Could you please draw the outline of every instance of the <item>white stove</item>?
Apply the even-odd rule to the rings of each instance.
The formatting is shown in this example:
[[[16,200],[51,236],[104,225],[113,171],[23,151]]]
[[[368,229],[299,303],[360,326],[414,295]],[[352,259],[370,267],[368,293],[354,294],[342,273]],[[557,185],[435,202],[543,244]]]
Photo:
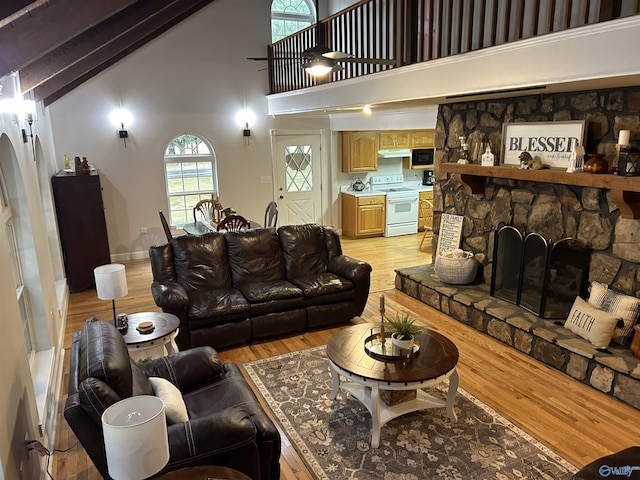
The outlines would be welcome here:
[[[402,175],[391,175],[389,176],[371,176],[370,181],[372,190],[386,194],[386,216],[384,236],[394,236],[412,234],[417,233],[418,207],[419,192],[415,189],[404,187]]]

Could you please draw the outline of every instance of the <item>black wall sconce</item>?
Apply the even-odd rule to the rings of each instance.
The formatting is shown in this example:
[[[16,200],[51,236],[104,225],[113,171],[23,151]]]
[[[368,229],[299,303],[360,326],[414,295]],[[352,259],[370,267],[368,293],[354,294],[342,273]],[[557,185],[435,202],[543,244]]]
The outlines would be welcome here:
[[[22,128],[22,135],[23,143],[28,143],[30,137],[31,141],[32,151],[34,162],[36,159],[35,152],[34,137],[32,128],[33,120],[33,114],[27,112],[26,116],[26,120],[29,128],[29,133],[27,133],[26,129]]]

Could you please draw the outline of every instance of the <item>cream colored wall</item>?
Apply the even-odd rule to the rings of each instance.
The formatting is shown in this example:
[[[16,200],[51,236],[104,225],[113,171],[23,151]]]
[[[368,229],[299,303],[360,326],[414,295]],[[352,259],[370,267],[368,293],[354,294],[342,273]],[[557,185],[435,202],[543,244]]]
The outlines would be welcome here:
[[[111,255],[114,260],[145,256],[149,246],[164,241],[157,210],[167,211],[163,162],[164,149],[174,137],[187,132],[202,136],[212,144],[217,159],[221,202],[251,219],[262,221],[265,206],[272,198],[272,184],[260,183],[260,177],[272,175],[269,132],[275,122],[266,114],[268,85],[266,62],[249,61],[245,57],[265,55],[270,36],[269,3],[258,0],[217,0],[193,16],[52,104],[50,108],[58,167],[62,167],[62,155],[87,157],[88,161],[100,170]],[[129,110],[135,118],[126,127],[130,135],[125,148],[108,119],[109,113],[119,105]],[[256,120],[248,146],[234,117],[245,106],[255,112]]]

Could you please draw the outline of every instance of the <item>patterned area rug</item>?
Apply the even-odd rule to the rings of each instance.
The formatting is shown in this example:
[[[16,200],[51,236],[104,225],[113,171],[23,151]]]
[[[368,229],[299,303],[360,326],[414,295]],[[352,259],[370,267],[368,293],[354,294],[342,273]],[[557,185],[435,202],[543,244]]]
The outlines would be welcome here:
[[[356,399],[341,391],[335,401],[329,400],[332,384],[324,346],[242,364],[244,369],[273,412],[289,440],[317,479],[386,480],[458,479],[463,480],[545,479],[550,480],[567,479],[578,469],[461,388],[454,403],[459,422],[450,423],[444,409],[431,409],[406,415],[392,420],[382,428],[380,448],[372,449],[369,444],[371,436],[371,417],[365,407]],[[431,394],[444,397],[446,383]]]

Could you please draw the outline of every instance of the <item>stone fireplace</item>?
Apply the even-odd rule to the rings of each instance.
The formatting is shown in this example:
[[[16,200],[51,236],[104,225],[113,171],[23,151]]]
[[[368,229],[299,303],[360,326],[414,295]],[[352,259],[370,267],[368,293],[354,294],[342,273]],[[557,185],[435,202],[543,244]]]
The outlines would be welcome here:
[[[511,122],[534,122],[572,120],[586,120],[586,153],[602,153],[611,166],[614,162],[618,132],[623,129],[631,131],[631,145],[640,142],[640,87],[539,95],[444,104],[439,108],[435,142],[436,182],[434,186],[434,247],[437,243],[441,213],[464,216],[461,249],[472,251],[481,266],[478,284],[461,287],[442,285],[428,265],[399,270],[396,279],[397,288],[467,324],[472,326],[604,392],[640,409],[640,360],[621,347],[610,353],[598,352],[587,342],[567,334],[560,319],[556,321],[539,317],[509,301],[488,296],[495,269],[494,252],[496,232],[505,223],[524,233],[535,232],[542,241],[555,243],[567,238],[575,238],[589,249],[588,265],[582,280],[597,281],[629,295],[640,296],[640,220],[634,208],[639,206],[640,193],[628,193],[625,186],[616,191],[608,187],[607,176],[624,186],[627,180],[611,175],[601,175],[602,181],[566,182],[559,180],[549,171],[538,175],[524,171],[513,178],[476,174],[472,180],[482,182],[481,188],[471,188],[455,170],[442,164],[455,163],[460,136],[466,136],[468,145],[488,142],[497,158],[500,154],[503,123]],[[631,208],[620,202],[627,199],[637,204]]]

